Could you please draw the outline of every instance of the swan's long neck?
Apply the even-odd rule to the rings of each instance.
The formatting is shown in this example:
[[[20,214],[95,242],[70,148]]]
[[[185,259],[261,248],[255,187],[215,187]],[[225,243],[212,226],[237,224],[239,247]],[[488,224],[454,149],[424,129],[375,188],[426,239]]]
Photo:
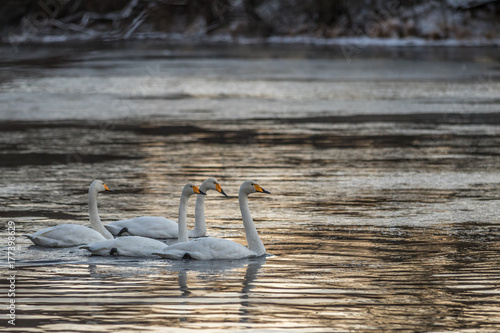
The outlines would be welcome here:
[[[203,195],[197,195],[195,209],[195,222],[194,233],[198,236],[204,236],[206,235],[205,212],[204,207],[205,209],[205,196]],[[203,184],[200,188],[201,191],[206,193],[206,188],[202,188]]]
[[[187,218],[187,210],[188,196],[183,193],[181,196],[180,205],[179,204],[178,226],[179,229],[178,234],[178,242],[186,242],[190,239],[188,239]]]
[[[100,219],[98,211],[97,201],[97,197],[98,193],[92,186],[89,190],[89,215],[91,227],[95,230],[101,234],[107,239],[114,239],[113,235],[104,227]]]
[[[239,203],[240,209],[242,216],[243,223],[245,230],[248,247],[251,251],[255,252],[258,256],[266,253],[265,248],[259,236],[253,220],[251,216],[248,204],[248,194],[240,190],[239,195]]]

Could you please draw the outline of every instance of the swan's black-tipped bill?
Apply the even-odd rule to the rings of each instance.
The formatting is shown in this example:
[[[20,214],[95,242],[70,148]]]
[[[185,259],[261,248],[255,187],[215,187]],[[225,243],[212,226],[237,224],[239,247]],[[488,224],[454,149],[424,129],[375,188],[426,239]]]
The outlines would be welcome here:
[[[265,190],[259,185],[254,183],[253,185],[254,187],[256,192],[271,194],[270,192]]]
[[[222,194],[226,197],[227,197],[227,195],[224,191],[220,185],[221,184],[216,183],[215,186],[215,190]]]
[[[208,195],[206,193],[200,190],[198,191],[200,192],[196,194]]]

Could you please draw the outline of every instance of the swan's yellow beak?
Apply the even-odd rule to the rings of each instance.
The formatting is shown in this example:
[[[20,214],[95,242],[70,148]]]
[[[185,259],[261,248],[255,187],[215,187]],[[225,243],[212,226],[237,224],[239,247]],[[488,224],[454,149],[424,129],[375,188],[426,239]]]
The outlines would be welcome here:
[[[104,187],[106,191],[108,191],[115,192],[113,190],[109,188],[106,184],[103,184]]]
[[[199,188],[198,186],[192,186],[194,193],[199,194],[206,195],[206,193],[202,192]]]
[[[227,198],[227,194],[223,191],[221,186],[219,186],[221,185],[217,183],[215,186],[217,191],[222,194],[226,196]]]
[[[266,193],[271,194],[271,193],[267,191],[260,187],[260,186],[261,185],[255,184],[253,185],[257,192]]]

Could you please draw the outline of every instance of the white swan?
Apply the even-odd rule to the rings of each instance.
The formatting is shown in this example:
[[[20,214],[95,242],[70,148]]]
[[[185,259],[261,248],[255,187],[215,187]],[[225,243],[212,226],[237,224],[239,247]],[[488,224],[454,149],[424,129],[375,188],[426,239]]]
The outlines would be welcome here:
[[[114,255],[118,256],[139,257],[152,257],[152,251],[162,251],[167,245],[161,241],[150,238],[138,236],[125,236],[114,239],[94,242],[80,247],[81,249],[85,249],[91,252],[92,255],[107,256]]]
[[[255,181],[247,180],[241,186],[239,192],[239,203],[248,244],[248,248],[238,243],[226,239],[210,238],[201,238],[190,241],[187,238],[187,227],[185,223],[179,222],[179,243],[171,245],[160,252],[152,253],[163,258],[176,259],[198,259],[202,260],[223,259],[239,259],[262,256],[267,252],[258,234],[250,213],[248,205],[248,194],[257,192],[271,193],[261,188]]]
[[[98,192],[111,191],[101,180],[94,180],[91,184],[89,190],[89,216],[92,229],[81,225],[73,224],[62,224],[40,230],[32,234],[24,235],[32,241],[36,245],[47,247],[68,247],[85,244],[92,242],[109,239],[113,239],[113,235],[108,231],[103,226],[98,213],[97,200]]]
[[[124,233],[131,235],[164,239],[178,237],[178,224],[174,221],[163,217],[149,216],[138,217],[117,221],[105,225],[105,228],[115,236],[120,236]],[[204,237],[206,234],[205,215],[204,210],[205,196],[201,195],[197,197],[195,209],[195,225],[194,229],[189,231],[189,237]],[[215,190],[227,197],[225,193],[218,182],[215,178],[209,178],[203,182],[199,188],[201,192],[206,192],[209,190]]]
[[[161,251],[168,246],[166,244],[158,240],[140,236],[123,236],[115,239],[102,241],[91,243],[81,247],[80,248],[89,250],[93,255],[98,255],[105,256],[112,255],[136,257],[154,257],[151,253]],[[190,183],[188,183],[183,189],[180,201],[178,223],[185,226],[187,225],[187,208],[188,198],[194,194],[199,194],[206,195],[197,187]]]

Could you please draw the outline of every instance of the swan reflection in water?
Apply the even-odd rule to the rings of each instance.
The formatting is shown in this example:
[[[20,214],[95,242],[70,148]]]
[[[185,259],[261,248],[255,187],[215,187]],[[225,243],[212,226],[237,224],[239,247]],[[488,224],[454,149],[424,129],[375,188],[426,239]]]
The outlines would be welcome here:
[[[214,260],[204,261],[182,260],[158,260],[136,261],[123,258],[110,262],[109,258],[97,257],[89,257],[92,262],[88,264],[88,271],[93,281],[104,285],[92,296],[87,296],[87,304],[93,309],[92,316],[99,317],[106,311],[109,320],[121,320],[123,308],[128,306],[126,298],[130,298],[131,308],[139,298],[144,312],[163,317],[161,322],[170,326],[175,325],[175,321],[186,322],[190,317],[199,315],[199,310],[204,308],[206,304],[220,304],[220,311],[222,315],[230,304],[231,308],[239,303],[240,307],[237,312],[233,312],[239,322],[244,323],[248,321],[251,314],[249,310],[251,306],[251,293],[262,267],[266,262],[267,256],[237,260]],[[225,293],[230,290],[235,297],[228,297]],[[117,303],[122,304],[121,309],[116,308]]]
[[[246,267],[243,283],[243,287],[241,293],[247,293],[251,290],[250,284],[256,279],[258,272],[267,259],[266,255],[261,257],[237,260],[221,260],[199,261],[188,260],[178,261],[173,261],[168,269],[169,271],[178,271],[178,279],[180,290],[183,292],[187,292],[186,296],[190,294],[187,282],[188,271],[189,272],[205,273],[207,277],[213,277],[214,281],[223,274],[226,274],[239,268]]]
[[[188,298],[193,295],[189,288],[188,281],[188,273],[191,271],[208,274],[206,277],[204,274],[204,282],[217,279],[222,280],[220,274],[227,273],[230,271],[246,266],[245,274],[241,283],[241,289],[239,293],[240,304],[240,308],[238,312],[239,322],[246,323],[250,315],[249,311],[250,303],[250,297],[251,291],[258,276],[260,270],[267,260],[267,256],[263,256],[255,258],[230,261],[224,260],[202,261],[193,261],[186,260],[181,262],[177,261],[172,264],[171,269],[178,270],[178,278],[179,288],[182,297],[187,299],[180,304],[188,304]],[[178,318],[182,321],[187,321],[187,318]]]

